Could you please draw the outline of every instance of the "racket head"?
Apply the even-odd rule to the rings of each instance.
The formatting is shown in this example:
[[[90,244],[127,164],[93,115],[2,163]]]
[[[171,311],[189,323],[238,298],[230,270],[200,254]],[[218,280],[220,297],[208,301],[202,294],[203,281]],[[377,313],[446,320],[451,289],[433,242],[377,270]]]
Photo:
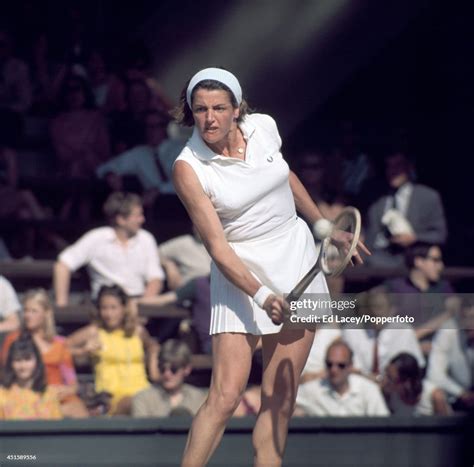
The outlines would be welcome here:
[[[336,277],[342,273],[349,263],[356,249],[359,240],[361,229],[361,215],[357,208],[353,207],[345,207],[334,221],[331,236],[327,237],[323,240],[321,245],[320,260],[321,269],[327,276]]]

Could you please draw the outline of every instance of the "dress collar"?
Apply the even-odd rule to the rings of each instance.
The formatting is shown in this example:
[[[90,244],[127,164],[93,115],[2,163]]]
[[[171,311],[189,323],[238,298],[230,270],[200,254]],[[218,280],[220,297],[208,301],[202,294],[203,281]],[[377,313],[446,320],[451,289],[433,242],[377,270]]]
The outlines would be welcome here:
[[[228,157],[223,156],[212,151],[206,144],[199,133],[198,129],[194,126],[192,135],[189,141],[189,146],[194,155],[201,160],[206,161],[217,160],[222,159],[226,160],[233,159]],[[248,142],[254,133],[256,128],[249,117],[247,115],[239,125],[245,140]]]

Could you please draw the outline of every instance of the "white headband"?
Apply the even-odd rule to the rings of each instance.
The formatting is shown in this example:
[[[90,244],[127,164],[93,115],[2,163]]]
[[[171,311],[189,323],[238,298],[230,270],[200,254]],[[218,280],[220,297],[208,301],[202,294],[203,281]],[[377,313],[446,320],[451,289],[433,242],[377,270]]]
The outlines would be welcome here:
[[[236,77],[231,73],[229,71],[217,68],[206,68],[196,73],[191,79],[187,89],[186,96],[187,102],[190,108],[192,107],[191,98],[193,90],[198,83],[205,80],[212,80],[217,81],[227,86],[233,94],[236,100],[238,105],[240,105],[242,101],[242,92],[241,87]]]

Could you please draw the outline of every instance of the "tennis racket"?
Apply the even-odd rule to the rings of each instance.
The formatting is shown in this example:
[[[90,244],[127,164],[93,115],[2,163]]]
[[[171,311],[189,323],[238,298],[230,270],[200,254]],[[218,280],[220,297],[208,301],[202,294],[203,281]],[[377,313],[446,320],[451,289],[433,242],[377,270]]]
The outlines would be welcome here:
[[[350,262],[358,244],[361,230],[361,216],[359,210],[353,207],[347,207],[342,210],[333,223],[331,234],[322,241],[319,254],[316,263],[298,283],[288,295],[285,300],[290,303],[299,299],[318,273],[322,271],[326,276],[336,277],[341,274]]]

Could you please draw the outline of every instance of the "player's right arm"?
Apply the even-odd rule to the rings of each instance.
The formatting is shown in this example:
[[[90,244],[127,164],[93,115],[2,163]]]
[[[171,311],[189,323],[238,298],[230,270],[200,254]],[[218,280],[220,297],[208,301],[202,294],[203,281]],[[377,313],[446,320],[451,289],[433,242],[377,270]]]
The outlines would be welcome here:
[[[184,161],[177,161],[174,166],[173,175],[173,180],[176,191],[184,205],[192,221],[199,233],[206,248],[216,265],[228,280],[252,297],[256,294],[262,285],[251,273],[227,242],[221,223],[213,205],[203,189],[192,167]],[[286,304],[283,298],[270,295],[265,300],[264,309],[270,314],[273,308],[282,311]]]

